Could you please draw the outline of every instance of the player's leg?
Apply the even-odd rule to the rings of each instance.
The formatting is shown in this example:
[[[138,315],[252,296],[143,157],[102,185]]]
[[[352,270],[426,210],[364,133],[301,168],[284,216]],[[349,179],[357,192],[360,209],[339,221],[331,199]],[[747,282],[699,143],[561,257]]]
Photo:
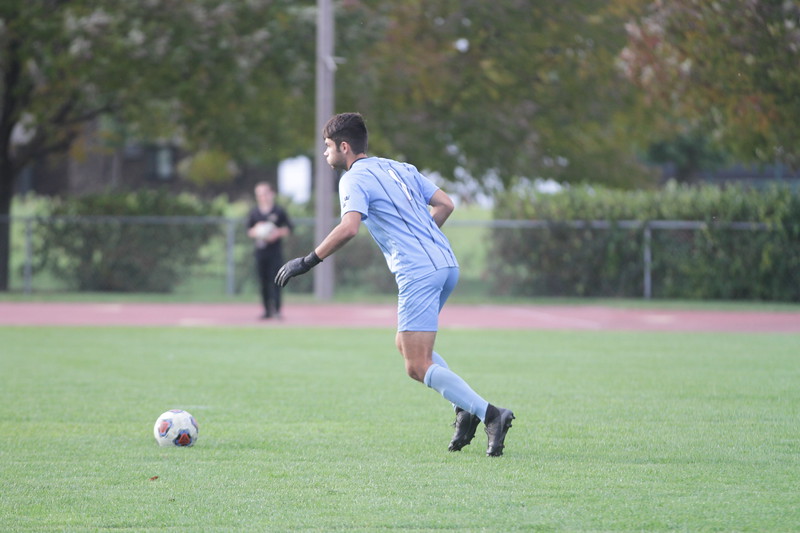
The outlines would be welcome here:
[[[448,447],[449,451],[459,451],[464,447],[470,444],[474,437],[478,426],[481,421],[479,417],[452,403],[455,413],[455,419],[452,425],[454,428],[454,432]],[[459,277],[459,269],[452,269],[448,275],[442,288],[439,300],[439,310],[440,312],[457,284]],[[434,351],[433,354],[433,362],[445,368],[449,367],[442,357]]]
[[[448,447],[449,451],[458,451],[470,444],[475,435],[477,428],[480,423],[480,419],[475,415],[452,403],[451,404],[455,413],[455,419],[452,425],[454,428],[454,433],[451,439],[450,445]],[[445,360],[434,350],[432,353],[432,362],[444,368],[449,368]]]
[[[482,418],[485,414],[488,402],[475,393],[464,380],[448,368],[433,363],[432,358],[433,347],[436,336],[436,331],[401,331],[397,333],[396,342],[399,350],[404,358],[407,373],[410,377],[427,385],[441,394],[453,404]]]
[[[263,309],[263,313],[261,318],[271,318],[271,313],[269,303],[270,296],[269,291],[269,286],[273,281],[274,278],[268,278],[268,262],[263,250],[256,250],[255,255],[257,275],[259,282],[260,293]]]
[[[404,358],[408,375],[436,391],[459,408],[455,424],[456,430],[448,449],[452,451],[458,451],[471,442],[480,420],[484,421],[485,429],[488,439],[487,456],[502,456],[504,445],[504,439],[514,417],[513,411],[491,405],[479,395],[459,376],[450,370],[433,362],[431,355],[436,332],[418,332],[406,331],[397,333],[397,344]]]
[[[478,418],[482,418],[485,414],[488,403],[473,391],[465,381],[449,369],[441,356],[432,352],[438,327],[438,312],[457,282],[459,269],[443,269],[423,279],[401,286],[398,301],[398,332],[396,340],[397,346],[404,358],[407,372],[411,378],[421,381],[441,394],[459,409],[465,411]],[[474,429],[479,421],[471,418],[467,419],[473,427],[469,439],[474,435]],[[466,417],[458,412],[457,417],[457,433],[459,433],[458,422]]]
[[[396,345],[404,359],[405,367],[407,374],[413,379],[420,382],[424,382],[425,375],[429,367],[433,364],[432,360],[433,344],[435,340],[436,332],[420,331],[403,331],[396,334]]]
[[[455,268],[449,270],[439,297],[439,312],[442,308],[458,282],[459,273],[459,269]],[[435,351],[432,351],[432,361],[437,364],[448,369],[448,365],[442,356]]]
[[[504,439],[514,417],[512,411],[493,406],[480,396],[459,376],[434,360],[433,351],[438,325],[438,313],[457,282],[458,269],[445,269],[426,278],[401,287],[398,302],[398,332],[396,340],[397,346],[404,358],[407,372],[412,378],[422,382],[439,393],[463,411],[457,411],[456,430],[449,449],[453,451],[459,450],[471,442],[480,419],[484,421],[489,439],[488,455],[502,455]]]
[[[281,318],[281,289],[274,281],[278,272],[283,264],[283,258],[281,254],[272,253],[267,260],[265,283],[267,287],[267,299],[270,311],[276,318]]]

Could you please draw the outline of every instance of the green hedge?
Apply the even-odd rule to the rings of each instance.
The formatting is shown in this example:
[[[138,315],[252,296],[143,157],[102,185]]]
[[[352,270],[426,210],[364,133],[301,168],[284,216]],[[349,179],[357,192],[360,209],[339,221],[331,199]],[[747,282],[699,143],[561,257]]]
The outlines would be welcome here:
[[[671,185],[659,190],[630,192],[588,187],[574,188],[552,195],[516,191],[497,198],[494,219],[547,221],[542,229],[497,227],[493,231],[489,266],[495,293],[525,296],[599,296],[640,297],[643,292],[643,259],[644,223],[633,229],[620,227],[619,221],[700,221],[708,224],[701,230],[651,229],[653,297],[704,299],[740,299],[786,301],[800,301],[800,198],[787,187],[773,186],[764,190],[712,186],[692,187]],[[576,221],[609,220],[611,228],[576,227]],[[731,229],[731,222],[764,223],[766,230]]]
[[[127,193],[107,193],[62,200],[53,204],[50,210],[48,223],[37,224],[36,270],[47,270],[67,284],[71,289],[85,291],[169,292],[187,275],[191,266],[200,260],[199,253],[204,244],[221,232],[221,225],[213,219],[192,219],[194,223],[175,223],[175,218],[163,219],[159,217],[209,217],[221,215],[221,209],[188,195],[179,195],[150,190]],[[137,223],[130,223],[123,217],[136,217]]]
[[[704,229],[650,229],[652,296],[657,298],[734,299],[800,302],[800,197],[788,188],[775,186],[762,191],[734,188],[669,186],[660,190],[628,192],[581,186],[553,195],[514,191],[497,197],[492,226],[462,227],[449,222],[444,231],[453,236],[457,255],[464,260],[462,282],[494,295],[535,296],[642,297],[643,291],[645,224],[655,221],[705,221]],[[222,206],[203,202],[193,197],[142,191],[128,194],[104,194],[53,202],[35,226],[34,244],[35,272],[48,271],[71,290],[170,292],[206,268],[218,276],[224,271],[225,223]],[[365,229],[335,258],[338,288],[384,294],[397,291],[382,256]],[[239,285],[251,279],[252,261],[252,244],[237,226],[235,248]],[[304,255],[314,246],[313,225],[299,223],[293,236],[286,241],[286,258]],[[313,276],[305,276],[290,285],[291,292],[311,292]],[[730,222],[762,223],[766,229],[730,229]],[[579,221],[608,221],[608,227],[592,227]],[[633,228],[619,222],[633,220]]]

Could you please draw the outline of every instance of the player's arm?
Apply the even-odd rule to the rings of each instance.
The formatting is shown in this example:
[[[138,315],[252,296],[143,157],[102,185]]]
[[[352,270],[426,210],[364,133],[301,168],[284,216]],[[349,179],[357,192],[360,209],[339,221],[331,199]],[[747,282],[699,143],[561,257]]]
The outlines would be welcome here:
[[[437,189],[432,196],[428,203],[431,207],[430,211],[433,218],[438,227],[442,227],[445,222],[454,210],[454,204],[451,198],[445,192],[440,189]]]
[[[246,223],[247,229],[247,236],[253,239],[257,238],[255,227],[257,223],[251,211],[248,215]]]
[[[287,215],[282,211],[277,220],[275,229],[269,236],[267,240],[271,243],[283,238],[286,238],[290,236],[292,232],[292,227]]]
[[[277,229],[281,231],[280,237],[288,237],[292,234],[293,230],[293,225],[287,213],[284,209],[281,209],[278,224],[277,223],[278,228]]]
[[[315,249],[317,256],[322,260],[336,252],[354,237],[356,236],[359,230],[361,221],[361,213],[354,211],[349,211],[343,215],[340,222]]]
[[[275,279],[275,283],[282,287],[293,277],[304,274],[342,247],[358,233],[361,220],[361,212],[351,211],[344,214],[340,222],[323,240],[312,252],[305,257],[296,258],[289,261],[281,267]]]

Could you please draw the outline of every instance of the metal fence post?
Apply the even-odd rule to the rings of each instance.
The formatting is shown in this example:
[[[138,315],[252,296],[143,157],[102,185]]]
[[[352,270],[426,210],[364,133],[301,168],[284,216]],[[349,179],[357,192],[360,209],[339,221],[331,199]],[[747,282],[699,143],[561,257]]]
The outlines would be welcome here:
[[[226,218],[226,292],[229,297],[235,294],[235,237],[237,220],[233,218]]]
[[[652,281],[651,276],[652,260],[651,239],[652,241],[651,227],[649,222],[645,222],[643,235],[644,239],[643,248],[644,274],[644,278],[643,282],[644,286],[644,298],[649,300],[652,296]]]
[[[25,255],[23,269],[23,289],[25,294],[30,294],[32,291],[32,273],[33,251],[33,245],[32,241],[33,237],[33,217],[27,217],[24,219],[25,225]]]

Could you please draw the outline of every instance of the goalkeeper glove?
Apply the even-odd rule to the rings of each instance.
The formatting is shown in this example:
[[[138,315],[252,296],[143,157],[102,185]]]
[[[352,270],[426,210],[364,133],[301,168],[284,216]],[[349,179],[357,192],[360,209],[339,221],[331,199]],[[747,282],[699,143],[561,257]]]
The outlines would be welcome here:
[[[278,286],[283,287],[286,285],[291,278],[305,273],[323,261],[321,260],[313,250],[312,252],[305,257],[299,257],[291,260],[282,266],[275,278],[275,282]]]

